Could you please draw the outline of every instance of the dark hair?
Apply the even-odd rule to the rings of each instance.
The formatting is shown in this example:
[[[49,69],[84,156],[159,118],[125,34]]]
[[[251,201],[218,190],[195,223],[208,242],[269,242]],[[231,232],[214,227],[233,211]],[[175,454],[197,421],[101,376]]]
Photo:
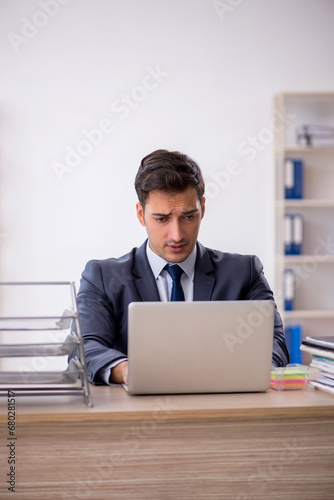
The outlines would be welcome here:
[[[199,200],[201,201],[204,195],[205,187],[201,171],[197,163],[186,155],[179,152],[172,152],[161,149],[155,151],[143,158],[137,173],[135,180],[135,187],[139,201],[144,208],[150,192],[154,190],[161,190],[167,192],[176,193],[185,191],[190,185],[196,188]]]

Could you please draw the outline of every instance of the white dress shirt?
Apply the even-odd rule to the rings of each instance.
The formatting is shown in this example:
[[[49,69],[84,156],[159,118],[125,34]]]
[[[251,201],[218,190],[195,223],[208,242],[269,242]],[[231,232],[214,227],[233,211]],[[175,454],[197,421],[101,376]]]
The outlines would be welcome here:
[[[149,263],[155,278],[161,302],[170,301],[172,286],[172,279],[168,272],[163,268],[169,263],[161,257],[152,251],[149,245],[149,241],[147,244],[146,251]],[[194,273],[197,251],[196,244],[193,250],[186,260],[178,264],[184,272],[181,278],[181,283],[184,293],[185,301],[193,301],[193,285]]]
[[[146,254],[155,279],[158,290],[160,301],[165,302],[170,301],[172,286],[172,279],[168,272],[163,268],[169,263],[154,252],[152,250],[149,245],[149,241],[147,241]],[[196,244],[193,250],[186,260],[178,264],[184,272],[181,277],[181,283],[184,293],[185,301],[193,301],[193,286],[195,267],[197,252],[197,248]],[[116,366],[121,362],[127,360],[125,356],[109,364],[100,370],[100,375],[106,384],[111,385],[109,381],[110,374],[110,370]]]

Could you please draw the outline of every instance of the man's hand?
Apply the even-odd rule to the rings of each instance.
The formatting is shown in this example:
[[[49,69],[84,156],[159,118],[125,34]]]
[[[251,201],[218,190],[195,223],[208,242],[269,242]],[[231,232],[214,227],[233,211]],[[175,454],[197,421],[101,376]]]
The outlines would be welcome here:
[[[127,385],[128,383],[128,361],[122,361],[113,368],[111,370],[109,381],[111,383],[121,384],[123,383]]]

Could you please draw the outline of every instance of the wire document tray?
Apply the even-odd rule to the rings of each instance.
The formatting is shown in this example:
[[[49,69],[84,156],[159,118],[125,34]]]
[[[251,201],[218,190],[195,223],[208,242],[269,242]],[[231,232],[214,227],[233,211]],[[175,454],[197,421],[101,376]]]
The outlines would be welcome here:
[[[71,282],[0,282],[0,395],[7,395],[9,391],[14,391],[18,395],[83,395],[85,403],[91,407],[93,403],[90,393],[76,295],[75,284]],[[68,363],[68,356],[72,356]]]

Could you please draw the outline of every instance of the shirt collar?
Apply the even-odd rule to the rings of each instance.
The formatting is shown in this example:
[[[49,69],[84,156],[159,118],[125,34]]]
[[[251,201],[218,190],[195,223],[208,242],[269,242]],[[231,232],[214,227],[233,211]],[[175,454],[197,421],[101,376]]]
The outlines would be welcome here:
[[[147,239],[146,251],[148,260],[156,280],[161,273],[161,272],[167,264],[169,264],[166,260],[161,257],[154,252],[152,250],[149,245],[149,241]],[[195,265],[197,253],[197,245],[195,245],[193,250],[189,256],[182,262],[178,263],[189,279],[192,279],[194,272]]]

